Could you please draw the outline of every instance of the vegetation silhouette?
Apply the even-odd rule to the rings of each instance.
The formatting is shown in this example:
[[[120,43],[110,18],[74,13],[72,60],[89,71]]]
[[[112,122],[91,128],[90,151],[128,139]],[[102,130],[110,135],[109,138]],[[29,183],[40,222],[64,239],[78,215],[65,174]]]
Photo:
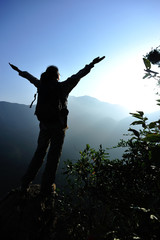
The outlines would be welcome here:
[[[63,170],[67,180],[67,191],[64,195],[63,201],[60,202],[60,209],[64,209],[60,213],[60,220],[63,219],[64,227],[66,230],[68,239],[92,239],[96,240],[121,239],[142,239],[144,240],[159,239],[160,229],[160,161],[160,120],[149,122],[143,111],[138,111],[130,115],[137,119],[131,123],[127,136],[128,140],[121,139],[116,147],[122,147],[126,150],[121,159],[110,160],[107,150],[104,150],[101,145],[98,151],[87,145],[85,150],[80,152],[80,157],[76,163],[70,161],[66,161],[66,168]],[[146,57],[145,59],[149,61],[150,67],[150,77],[155,77],[155,75],[151,69],[151,65],[150,60]],[[156,80],[159,80],[159,75],[156,74]],[[149,66],[145,64],[147,71]],[[160,100],[157,100],[159,106]]]
[[[127,140],[121,139],[115,148],[123,147],[126,150],[121,159],[110,160],[109,153],[100,145],[98,150],[92,148],[87,144],[85,149],[80,152],[80,156],[75,164],[71,160],[66,161],[63,173],[66,177],[67,182],[63,190],[57,190],[57,195],[51,198],[54,202],[54,214],[51,214],[52,218],[50,227],[44,227],[50,235],[46,235],[47,239],[86,240],[116,240],[114,239],[127,240],[139,239],[146,240],[159,239],[160,229],[160,164],[159,160],[160,152],[160,120],[149,122],[143,111],[139,111],[129,114],[136,119],[131,124],[127,136]],[[47,206],[48,198],[44,209],[50,206],[52,201]],[[0,221],[0,226],[3,226],[5,221]],[[34,234],[30,239],[37,239]],[[0,207],[0,212],[2,212],[2,201]],[[32,192],[27,192],[29,197]],[[26,200],[27,195],[22,195]],[[44,234],[41,239],[46,239]],[[152,78],[155,74],[150,73]],[[0,220],[4,219],[1,214]],[[146,58],[150,65],[150,60]],[[160,99],[157,104],[160,105]],[[3,204],[7,204],[6,200]],[[6,214],[7,208],[4,214]]]

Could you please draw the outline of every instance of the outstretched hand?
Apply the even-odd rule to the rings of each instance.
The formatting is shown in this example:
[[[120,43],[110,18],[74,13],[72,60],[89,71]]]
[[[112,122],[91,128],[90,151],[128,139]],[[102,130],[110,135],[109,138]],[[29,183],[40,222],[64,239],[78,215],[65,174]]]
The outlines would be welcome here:
[[[14,65],[9,63],[9,64],[12,68],[13,69],[18,72],[20,72],[20,70]]]
[[[92,62],[94,64],[98,63],[104,59],[106,57],[104,56],[100,58],[100,57],[95,58]]]

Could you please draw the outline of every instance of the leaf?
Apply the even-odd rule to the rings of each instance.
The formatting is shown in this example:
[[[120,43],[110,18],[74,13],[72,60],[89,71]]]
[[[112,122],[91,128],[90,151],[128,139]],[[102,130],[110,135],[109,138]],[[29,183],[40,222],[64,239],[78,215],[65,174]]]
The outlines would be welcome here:
[[[136,111],[141,115],[139,116],[143,117],[144,113],[143,111]]]
[[[88,144],[86,144],[86,149],[89,150],[90,149],[90,145]]]
[[[144,141],[153,142],[160,142],[160,134],[147,134],[147,136],[143,139]]]
[[[144,79],[150,76],[150,73],[146,73],[143,77],[143,79]]]
[[[151,122],[149,125],[150,130],[151,129],[155,127],[157,123],[158,122]]]
[[[151,69],[151,64],[149,60],[145,58],[143,58],[143,63],[144,61],[145,66],[147,69]]]
[[[160,99],[155,100],[159,103],[156,104],[160,106]]]
[[[134,129],[129,128],[128,131],[132,131],[134,135],[138,137],[138,139],[140,135],[138,131]]]
[[[136,113],[130,113],[132,116],[133,117],[140,119],[144,119],[143,118],[140,114]]]
[[[137,125],[142,124],[143,126],[144,122],[142,121],[135,121],[130,124],[131,125]]]

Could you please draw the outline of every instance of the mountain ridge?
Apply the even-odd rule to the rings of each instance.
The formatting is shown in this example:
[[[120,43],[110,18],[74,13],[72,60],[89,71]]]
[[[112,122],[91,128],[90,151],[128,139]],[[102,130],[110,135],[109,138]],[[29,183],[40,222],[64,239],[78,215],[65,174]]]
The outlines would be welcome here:
[[[125,115],[122,107],[122,115],[120,113],[121,107],[113,105],[108,103],[106,104],[98,100],[91,97],[86,96],[84,97],[69,97],[68,107],[70,112],[68,122],[69,128],[66,133],[61,159],[57,176],[57,181],[60,181],[63,162],[68,159],[75,161],[79,159],[79,151],[83,150],[87,144],[94,148],[98,149],[101,143],[104,148],[115,146],[127,131],[131,122],[133,122],[133,118],[126,111]],[[28,105],[1,101],[0,104],[0,162],[1,166],[0,171],[0,181],[6,183],[1,188],[0,194],[1,194],[7,191],[12,187],[19,185],[20,179],[26,170],[36,148],[39,129],[39,123],[34,115],[35,105],[30,109]],[[122,151],[118,149],[109,152],[112,159],[122,156]],[[40,175],[43,170],[43,167],[37,177],[37,181],[40,182]],[[157,116],[158,112],[154,114]],[[124,116],[120,118],[119,115]]]

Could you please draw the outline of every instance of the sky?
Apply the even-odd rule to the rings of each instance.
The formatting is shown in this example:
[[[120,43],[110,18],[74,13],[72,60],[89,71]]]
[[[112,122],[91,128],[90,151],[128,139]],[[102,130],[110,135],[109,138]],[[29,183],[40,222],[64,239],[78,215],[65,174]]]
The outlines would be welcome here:
[[[104,60],[95,66],[87,76],[85,76],[71,93],[70,96],[82,96],[87,95],[98,99],[102,101],[121,105],[125,107],[130,111],[140,111],[151,112],[159,109],[155,102],[158,97],[155,93],[156,81],[153,79],[144,80],[144,65],[142,59],[144,55],[154,48],[160,45],[160,32],[159,28],[160,18],[159,10],[160,6],[160,0],[120,0],[114,0],[110,1],[106,0],[33,0],[1,0],[0,5],[0,71],[0,101],[5,101],[29,105],[33,99],[33,96],[36,91],[35,87],[9,67],[9,62],[15,65],[21,70],[26,71],[39,78],[42,72],[50,65],[56,65],[59,69],[62,82],[72,75],[76,73],[96,57],[107,56]]]

